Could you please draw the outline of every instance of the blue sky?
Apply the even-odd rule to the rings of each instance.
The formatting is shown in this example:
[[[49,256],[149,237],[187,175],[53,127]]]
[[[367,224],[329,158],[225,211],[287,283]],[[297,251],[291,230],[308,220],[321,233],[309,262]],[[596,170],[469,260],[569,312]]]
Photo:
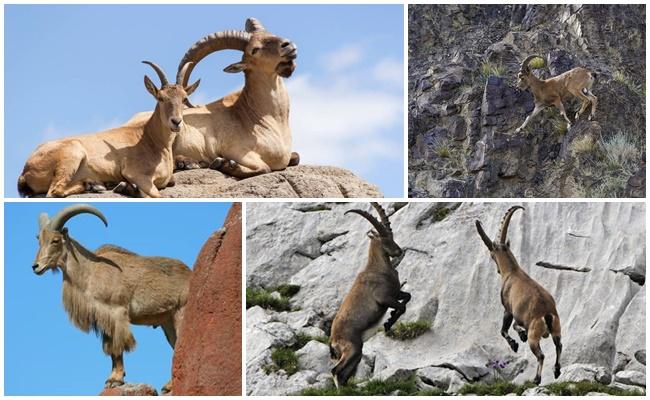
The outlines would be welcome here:
[[[299,48],[296,73],[286,81],[291,100],[291,122],[295,148],[304,164],[325,164],[345,167],[379,186],[385,196],[403,197],[403,5],[346,6],[252,5],[135,6],[5,5],[5,195],[16,198],[16,180],[29,154],[42,142],[120,125],[137,112],[153,109],[154,101],[143,85],[143,74],[156,75],[141,60],[156,61],[172,78],[181,57],[190,45],[206,34],[227,29],[242,29],[247,16],[255,16],[273,33],[293,40]],[[224,67],[240,59],[242,53],[226,51],[210,56],[199,64],[192,76],[201,79],[201,85],[192,98],[195,103],[213,101],[243,85],[243,75],[222,73]]]
[[[111,368],[111,359],[102,352],[100,339],[77,329],[69,322],[61,301],[62,274],[49,272],[39,277],[30,270],[37,251],[38,215],[46,211],[51,217],[70,203],[5,203],[5,293],[4,347],[5,355],[4,395],[96,395],[101,391]],[[108,229],[94,216],[86,214],[73,217],[67,224],[70,235],[91,251],[104,244],[115,244],[144,255],[166,256],[179,259],[192,268],[199,251],[209,236],[222,226],[230,203],[102,203],[93,204],[107,217]],[[135,351],[125,354],[126,381],[148,383],[160,390],[170,377],[172,352],[161,329],[140,326],[132,328],[137,344]]]

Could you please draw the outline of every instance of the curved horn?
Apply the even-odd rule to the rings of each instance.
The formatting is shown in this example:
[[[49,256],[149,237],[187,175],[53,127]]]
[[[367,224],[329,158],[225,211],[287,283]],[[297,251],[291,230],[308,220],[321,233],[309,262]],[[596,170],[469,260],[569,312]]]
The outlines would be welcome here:
[[[377,212],[383,225],[385,226],[388,231],[392,233],[392,229],[391,228],[389,219],[387,216],[383,207],[376,202],[370,202],[373,207]]]
[[[543,57],[542,57],[538,55],[530,55],[522,62],[521,67],[520,69],[523,71],[528,71],[530,70],[528,66],[529,62],[536,58],[542,58],[543,61]]]
[[[168,81],[166,76],[163,70],[156,64],[152,62],[148,61],[142,61],[142,63],[149,65],[154,69],[158,76],[161,82],[161,87],[167,86],[168,85]]]
[[[107,221],[105,217],[99,210],[92,206],[85,204],[76,204],[65,208],[58,213],[52,219],[48,227],[52,230],[60,231],[68,220],[77,215],[83,213],[87,213],[92,214],[96,216],[102,220],[106,226],[108,225]]]
[[[188,69],[193,63],[192,62],[188,62],[183,65],[183,66],[178,72],[176,78],[176,84],[181,85],[183,84],[184,78],[187,73]]]
[[[483,229],[481,222],[477,219],[475,222],[477,230],[481,238],[490,251],[492,251],[494,247],[494,245],[492,241]]]
[[[266,31],[265,27],[255,18],[251,17],[246,20],[245,27],[245,31],[250,33],[257,32],[261,32]]]
[[[188,67],[182,83],[183,87],[187,86],[191,73],[196,65],[204,58],[211,53],[222,50],[228,49],[244,51],[250,39],[251,35],[247,32],[230,30],[221,32],[213,33],[202,38],[192,45],[183,56],[177,70],[181,71],[188,62],[194,63]]]
[[[345,212],[344,215],[350,213],[355,213],[359,215],[360,215],[366,219],[373,225],[380,235],[385,236],[390,232],[386,232],[386,227],[381,224],[377,219],[367,212],[362,210],[357,209],[353,209]]]
[[[508,227],[512,216],[516,210],[520,209],[524,210],[524,207],[520,206],[513,206],[507,211],[503,218],[501,225],[500,231],[498,236],[500,244],[506,244],[507,233]]]

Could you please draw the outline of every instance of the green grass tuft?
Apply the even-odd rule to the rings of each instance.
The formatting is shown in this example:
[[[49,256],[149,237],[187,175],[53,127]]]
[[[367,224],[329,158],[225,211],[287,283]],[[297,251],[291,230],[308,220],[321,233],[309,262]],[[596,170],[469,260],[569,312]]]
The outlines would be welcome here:
[[[413,322],[399,322],[390,329],[385,335],[393,339],[405,341],[406,340],[411,340],[423,334],[431,328],[431,323],[427,321],[417,321]]]
[[[505,73],[505,69],[503,65],[499,64],[495,64],[487,60],[481,63],[481,72],[482,76],[486,79],[492,76],[502,77]]]
[[[288,298],[292,297],[299,292],[300,288],[300,286],[299,285],[287,284],[284,284],[277,286],[274,290],[278,292],[283,296]]]
[[[270,309],[281,312],[284,311],[291,311],[290,301],[290,297],[294,296],[300,289],[299,285],[283,284],[276,287],[266,288],[247,288],[246,293],[246,309],[250,308],[254,306],[259,306],[266,309]],[[278,292],[281,296],[278,298],[273,296],[272,292]]]
[[[623,72],[619,70],[614,72],[612,76],[614,80],[619,82],[625,85],[625,86],[644,100],[645,100],[645,95],[646,91],[645,89],[645,85],[634,80]]]
[[[545,67],[546,64],[544,59],[540,57],[537,57],[533,59],[528,64],[531,69],[539,69]]]
[[[408,379],[404,380],[390,379],[384,381],[380,380],[371,380],[367,382],[362,386],[352,383],[341,387],[338,391],[335,387],[323,388],[312,388],[302,391],[299,395],[308,396],[367,396],[390,395],[394,394],[403,395],[414,395],[418,394],[418,388],[415,379],[415,374]],[[438,393],[433,390],[427,390],[428,393]]]
[[[286,347],[281,347],[279,348],[275,348],[272,352],[271,359],[272,357],[273,364],[267,364],[262,367],[263,371],[268,374],[272,372],[276,372],[280,370],[284,370],[288,375],[292,375],[298,371],[298,359],[295,353],[294,349]]]
[[[625,390],[612,387],[593,381],[588,381],[575,382],[564,382],[552,383],[545,386],[552,394],[566,396],[583,396],[590,392],[597,392],[606,393],[610,395],[625,396],[639,396],[644,394],[639,390]]]
[[[303,347],[308,343],[313,340],[315,340],[321,343],[328,344],[330,339],[326,336],[313,336],[300,332],[296,334],[296,344],[292,347],[297,350]]]

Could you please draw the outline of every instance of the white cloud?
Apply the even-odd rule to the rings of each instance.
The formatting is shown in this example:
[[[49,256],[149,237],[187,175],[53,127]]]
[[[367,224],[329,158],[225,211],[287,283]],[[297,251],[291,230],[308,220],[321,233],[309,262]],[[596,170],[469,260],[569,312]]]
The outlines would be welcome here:
[[[298,75],[287,82],[291,103],[291,124],[294,149],[301,154],[301,160],[308,164],[334,165],[351,169],[362,174],[376,168],[386,159],[401,160],[403,156],[402,144],[403,138],[402,130],[403,106],[402,96],[381,88],[368,89],[351,85],[347,79],[334,77],[328,82],[316,81],[309,75]]]
[[[363,53],[362,52],[361,47],[355,44],[351,44],[326,54],[323,59],[328,70],[335,72],[345,69],[357,64],[361,61]]]
[[[404,79],[404,74],[403,63],[399,61],[392,59],[385,59],[376,64],[373,70],[373,76],[377,81],[397,86],[403,85]]]

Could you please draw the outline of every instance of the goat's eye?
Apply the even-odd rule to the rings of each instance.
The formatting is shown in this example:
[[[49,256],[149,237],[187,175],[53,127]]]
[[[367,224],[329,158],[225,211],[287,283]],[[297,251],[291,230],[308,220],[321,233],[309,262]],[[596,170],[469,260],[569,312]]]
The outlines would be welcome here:
[[[251,50],[251,54],[254,55],[262,48],[258,47],[255,47]]]

